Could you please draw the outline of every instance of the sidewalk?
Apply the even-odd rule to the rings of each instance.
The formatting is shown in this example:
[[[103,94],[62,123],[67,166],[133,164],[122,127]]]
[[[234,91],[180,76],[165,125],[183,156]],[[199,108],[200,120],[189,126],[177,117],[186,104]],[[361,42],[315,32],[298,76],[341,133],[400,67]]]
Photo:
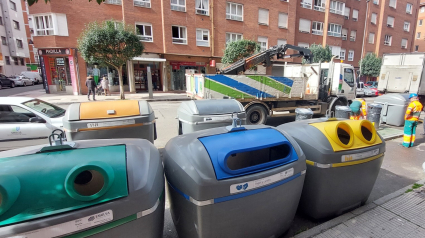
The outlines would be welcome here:
[[[392,237],[397,238],[425,238],[425,188],[422,187],[406,193],[407,190],[412,188],[412,186],[408,186],[357,209],[351,212],[346,213],[334,219],[306,231],[295,236],[295,238],[305,238],[309,237],[322,238],[367,238],[384,237],[388,238]],[[425,180],[421,180],[416,183],[424,185]]]
[[[78,95],[78,96],[66,94],[46,94],[44,90],[34,90],[13,95],[11,96],[15,96],[31,97],[40,99],[44,101],[58,105],[68,104],[72,103],[83,102],[88,102],[87,95]],[[163,101],[182,101],[191,100],[191,98],[186,96],[186,92],[170,93],[164,92],[154,91],[153,95],[153,99],[149,99],[149,95],[147,92],[139,93],[125,93],[125,99],[145,100],[150,102]],[[119,93],[112,93],[112,96],[97,96],[95,97],[97,101],[116,100],[120,100]],[[92,96],[89,97],[92,99]]]

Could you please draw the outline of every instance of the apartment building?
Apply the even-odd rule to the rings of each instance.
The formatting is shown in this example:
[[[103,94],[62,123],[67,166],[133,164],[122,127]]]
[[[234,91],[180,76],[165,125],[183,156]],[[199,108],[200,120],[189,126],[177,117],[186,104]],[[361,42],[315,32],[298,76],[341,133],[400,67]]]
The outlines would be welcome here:
[[[124,18],[126,24],[135,25],[145,46],[145,53],[127,63],[124,75],[125,89],[132,92],[146,89],[145,82],[147,73],[152,74],[160,90],[186,90],[185,73],[189,70],[201,73],[215,73],[227,43],[239,39],[251,39],[259,42],[263,50],[275,45],[287,43],[307,47],[314,44],[330,45],[338,61],[343,60],[357,67],[362,53],[374,52],[380,55],[384,53],[409,51],[413,43],[414,26],[410,24],[408,29],[404,31],[404,22],[412,23],[416,21],[416,13],[412,10],[418,7],[418,0],[374,0],[370,2],[363,0],[303,0],[299,1],[283,0],[198,0],[108,0],[102,5],[86,0],[75,0],[71,1],[53,1],[47,4],[41,1],[30,7],[30,20],[33,24],[33,42],[38,51],[41,68],[52,93],[60,91],[76,94],[86,93],[87,89],[83,86],[86,76],[97,72],[96,65],[87,65],[79,55],[77,49],[77,40],[85,24],[92,21],[113,20],[120,21]],[[110,82],[117,83],[118,73],[110,68],[100,68],[100,76],[108,75]],[[112,92],[119,89],[116,85],[111,85]],[[58,81],[65,82],[63,87],[58,87]],[[373,37],[373,41],[369,41],[368,36]],[[362,38],[365,32],[368,37]]]
[[[413,51],[416,52],[425,52],[425,4],[425,0],[421,0],[420,6],[421,7],[417,8],[418,16],[416,24],[416,31],[414,36],[415,38]]]
[[[26,60],[29,56],[28,46],[22,9],[21,0],[0,0],[0,35],[1,39],[0,56],[0,72],[5,75],[10,76],[19,74],[23,71],[27,71]]]

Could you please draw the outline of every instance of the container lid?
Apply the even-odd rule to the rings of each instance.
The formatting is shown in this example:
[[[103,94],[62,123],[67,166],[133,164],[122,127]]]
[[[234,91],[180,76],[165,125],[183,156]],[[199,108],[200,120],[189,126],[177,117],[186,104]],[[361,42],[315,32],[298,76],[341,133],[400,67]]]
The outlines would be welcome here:
[[[235,112],[240,112],[244,109],[243,108],[239,102],[235,100],[231,99],[220,99],[216,100],[198,100],[194,101],[196,107],[199,115],[221,114],[229,114]]]
[[[80,103],[80,120],[84,120],[101,119],[123,117],[136,116],[140,115],[139,101],[135,100],[118,100],[114,101],[89,102]]]
[[[204,146],[208,153],[212,162],[217,179],[220,180],[232,178],[267,170],[298,160],[298,156],[291,144],[283,134],[276,130],[271,128],[265,128],[263,129],[245,130],[199,138],[198,139]]]
[[[351,112],[351,108],[348,106],[335,106],[335,109],[338,111],[344,111]]]
[[[400,105],[404,105],[409,102],[409,94],[386,94],[376,98],[374,101],[376,103],[384,103]]]
[[[309,108],[296,108],[295,111],[295,113],[299,114],[312,115],[313,115],[313,111]]]

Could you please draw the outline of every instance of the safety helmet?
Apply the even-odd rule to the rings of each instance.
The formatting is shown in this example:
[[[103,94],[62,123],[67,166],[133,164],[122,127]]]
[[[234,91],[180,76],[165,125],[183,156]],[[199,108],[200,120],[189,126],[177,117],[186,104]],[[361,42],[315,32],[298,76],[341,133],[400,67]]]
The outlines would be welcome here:
[[[414,93],[412,93],[409,95],[409,99],[414,97],[418,97],[418,94]]]

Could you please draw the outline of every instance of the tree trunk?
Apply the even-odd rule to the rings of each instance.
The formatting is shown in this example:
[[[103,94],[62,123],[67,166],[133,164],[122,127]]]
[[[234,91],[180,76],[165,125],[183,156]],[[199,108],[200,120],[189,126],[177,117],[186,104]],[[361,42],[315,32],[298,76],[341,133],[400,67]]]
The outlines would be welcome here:
[[[120,99],[123,99],[121,100],[125,99],[124,89],[123,84],[122,71],[122,67],[121,65],[118,69],[119,78],[120,94]]]

